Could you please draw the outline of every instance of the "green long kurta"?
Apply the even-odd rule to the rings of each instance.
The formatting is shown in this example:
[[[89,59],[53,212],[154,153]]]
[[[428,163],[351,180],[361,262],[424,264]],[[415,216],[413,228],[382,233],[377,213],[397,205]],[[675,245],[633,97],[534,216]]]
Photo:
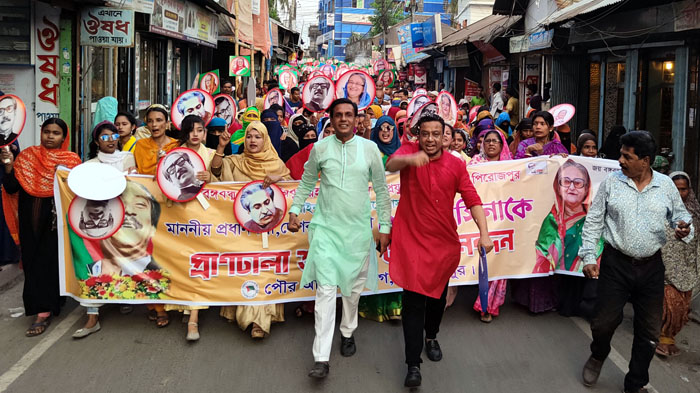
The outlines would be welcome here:
[[[381,156],[375,142],[355,136],[344,144],[333,135],[315,143],[304,169],[290,212],[298,214],[317,182],[317,173],[321,173],[320,188],[314,213],[309,228],[309,249],[301,285],[316,280],[317,285],[328,286],[338,286],[344,296],[349,296],[353,286],[368,257],[370,262],[366,287],[375,290],[377,285],[377,257],[372,233],[370,200],[368,187],[371,180],[376,196],[376,207],[381,233],[391,233],[391,205]]]

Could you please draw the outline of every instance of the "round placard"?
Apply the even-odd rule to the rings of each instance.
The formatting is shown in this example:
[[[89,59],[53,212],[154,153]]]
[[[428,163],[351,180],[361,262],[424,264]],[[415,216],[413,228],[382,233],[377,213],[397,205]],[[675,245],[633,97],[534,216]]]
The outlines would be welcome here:
[[[572,119],[575,113],[575,108],[573,105],[564,103],[553,107],[548,111],[554,116],[554,127],[558,127],[566,123]]]
[[[23,130],[26,122],[26,107],[23,101],[15,95],[9,94],[0,96],[0,147],[3,147],[13,143],[19,136]]]
[[[156,173],[157,182],[162,192],[167,198],[177,202],[187,202],[194,199],[203,189],[205,182],[197,179],[197,173],[206,171],[206,167],[202,158],[194,151],[188,148],[180,147],[170,151],[168,154],[159,161]]]
[[[271,231],[281,224],[286,216],[287,210],[287,204],[285,195],[279,186],[272,184],[268,188],[263,188],[263,181],[254,181],[248,183],[241,188],[237,194],[234,203],[234,214],[238,223],[246,230],[253,233],[262,233]]]
[[[99,201],[86,199],[76,196],[71,202],[68,209],[68,221],[71,228],[76,234],[82,238],[90,240],[102,240],[112,236],[120,229],[124,221],[125,215],[125,207],[120,197]]]
[[[347,72],[336,82],[336,98],[347,98],[354,102],[358,107],[358,110],[363,110],[367,108],[371,105],[376,93],[376,87],[374,81],[370,75],[362,71],[353,71]]]
[[[236,106],[235,102],[231,96],[227,94],[220,94],[213,97],[214,98],[215,108],[213,117],[218,117],[224,119],[226,122],[227,128],[230,126],[234,119],[236,112]]]
[[[406,110],[407,112],[407,117],[412,117],[419,108],[431,101],[429,97],[425,93],[420,95],[416,95],[410,100]]]
[[[382,70],[389,70],[390,66],[388,62],[384,59],[378,59],[374,64],[373,69],[375,73],[375,74],[379,74]]]
[[[396,78],[394,72],[391,70],[384,70],[380,72],[377,82],[381,81],[384,87],[393,87]]]
[[[209,93],[201,89],[192,89],[184,92],[175,100],[171,109],[171,120],[174,126],[179,130],[182,120],[189,115],[196,115],[200,117],[204,120],[206,126],[211,120],[214,109],[214,99]]]
[[[275,88],[269,91],[268,91],[265,97],[264,102],[264,109],[267,109],[274,104],[278,104],[283,108],[285,107],[284,102],[284,97],[282,93],[279,89]]]
[[[72,192],[82,198],[92,200],[105,200],[112,199],[122,194],[126,187],[126,178],[123,172],[110,165],[101,163],[91,162],[86,162],[75,167],[70,171],[67,180],[68,186]]]
[[[447,91],[444,91],[439,93],[437,97],[436,102],[438,106],[438,115],[444,119],[445,124],[453,126],[457,123],[457,116],[458,110],[457,103],[454,97]]]
[[[335,98],[335,87],[331,79],[323,75],[318,75],[311,78],[305,85],[302,91],[302,101],[303,107],[312,112],[321,112],[327,110]]]
[[[428,102],[418,109],[416,111],[411,120],[410,127],[415,127],[421,117],[425,116],[429,114],[436,115],[438,114],[438,105],[434,102]]]
[[[283,70],[280,75],[280,86],[287,91],[294,87],[298,86],[298,78],[296,73],[290,70]]]

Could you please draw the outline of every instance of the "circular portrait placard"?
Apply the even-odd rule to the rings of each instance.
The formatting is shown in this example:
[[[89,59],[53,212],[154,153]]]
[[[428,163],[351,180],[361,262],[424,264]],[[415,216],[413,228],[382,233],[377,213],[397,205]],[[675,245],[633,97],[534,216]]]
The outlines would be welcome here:
[[[414,95],[414,96],[409,103],[406,110],[407,112],[407,117],[413,116],[418,109],[431,101],[429,97],[424,94],[419,95]]]
[[[202,118],[207,126],[210,121],[214,112],[214,99],[209,93],[201,89],[192,89],[184,92],[179,96],[177,98],[173,104],[171,111],[171,119],[176,128],[179,129],[182,121],[187,115],[196,115]]]
[[[82,238],[92,240],[102,240],[112,236],[119,230],[123,223],[125,216],[125,207],[120,197],[102,201],[90,200],[76,196],[70,203],[68,211],[68,220],[72,230]]]
[[[374,64],[373,69],[375,73],[375,74],[379,74],[382,70],[390,70],[390,67],[389,62],[383,59],[378,59]]]
[[[434,102],[429,102],[421,107],[415,111],[415,113],[411,119],[410,127],[412,128],[415,127],[421,117],[428,115],[438,115],[438,105]]]
[[[575,113],[575,108],[573,105],[564,103],[554,106],[548,111],[554,116],[554,126],[557,127],[561,126],[567,123],[572,119]]]
[[[202,76],[200,83],[200,89],[205,91],[210,94],[214,94],[218,90],[220,81],[219,82],[219,77],[216,73],[212,72],[208,72]]]
[[[267,109],[274,104],[278,104],[283,108],[285,107],[284,102],[284,97],[282,93],[279,89],[275,88],[269,91],[268,91],[265,97],[264,102],[264,109]]]
[[[26,107],[22,100],[18,97],[11,94],[0,96],[0,147],[8,145],[14,142],[20,135],[24,127],[26,120]]]
[[[287,205],[285,196],[283,192],[278,186],[273,184],[266,188],[263,187],[263,181],[254,181],[244,185],[237,194],[234,204],[234,214],[239,224],[248,231],[254,233],[262,233],[271,231],[283,222],[287,211]]]
[[[296,73],[290,70],[284,70],[280,75],[280,86],[287,91],[294,87],[298,86],[298,78]]]
[[[233,99],[230,95],[226,94],[220,94],[214,97],[215,109],[213,117],[218,117],[223,119],[226,121],[227,129],[229,125],[230,126],[234,118],[236,111],[236,105]]]
[[[444,91],[438,94],[436,101],[438,106],[438,115],[443,118],[446,124],[452,126],[456,124],[457,120],[457,116],[458,110],[457,103],[455,99],[449,92]]]
[[[319,112],[327,110],[335,98],[335,88],[331,79],[323,75],[319,75],[313,77],[306,83],[302,92],[302,99],[303,107],[313,112]]]
[[[202,190],[205,182],[197,178],[197,174],[206,171],[206,167],[202,158],[194,151],[188,148],[181,147],[172,150],[164,157],[160,160],[157,169],[157,182],[161,190],[166,197],[177,202],[186,202],[195,198]]]
[[[420,95],[427,95],[428,93],[426,89],[422,88],[419,88],[414,91],[414,97]]]
[[[325,64],[320,67],[319,70],[324,75],[331,79],[333,79],[334,75],[334,67],[330,64]]]
[[[394,72],[391,70],[384,70],[379,74],[378,81],[378,82],[382,82],[383,86],[386,87],[393,87],[396,79]]]
[[[362,71],[352,71],[344,74],[336,83],[336,98],[347,98],[354,102],[358,107],[358,110],[363,110],[369,107],[376,94],[376,87],[373,79],[366,73]]]
[[[123,172],[110,165],[96,162],[86,162],[77,166],[70,171],[67,179],[67,183],[72,192],[81,198],[93,200],[106,200],[115,198],[123,193],[126,187],[127,181]]]

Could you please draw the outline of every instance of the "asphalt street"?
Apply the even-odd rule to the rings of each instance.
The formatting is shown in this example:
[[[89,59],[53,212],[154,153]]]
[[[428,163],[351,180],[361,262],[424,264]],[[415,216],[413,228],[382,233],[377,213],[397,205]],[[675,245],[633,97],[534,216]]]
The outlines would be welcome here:
[[[9,310],[21,306],[22,281],[20,276],[0,286],[0,392],[384,392],[406,392],[403,382],[406,370],[403,353],[403,337],[400,323],[380,323],[361,319],[356,334],[358,350],[354,357],[344,358],[339,355],[339,338],[336,332],[329,377],[320,383],[305,376],[312,365],[313,316],[295,318],[292,303],[285,306],[287,322],[273,325],[271,337],[255,342],[246,332],[220,318],[217,307],[202,312],[200,324],[201,340],[195,343],[185,342],[186,327],[177,312],[171,312],[171,326],[161,329],[146,319],[146,308],[138,305],[130,315],[121,315],[117,306],[103,306],[101,318],[102,330],[82,340],[73,340],[70,335],[85,322],[84,310],[71,299],[43,336],[28,338],[23,334],[33,320],[25,316],[11,317]],[[438,338],[445,355],[441,362],[430,362],[424,355],[422,388],[412,390],[419,392],[621,392],[632,340],[632,312],[630,306],[614,339],[612,356],[605,364],[597,387],[589,389],[580,384],[581,369],[588,355],[589,325],[582,319],[562,317],[553,312],[535,316],[508,301],[492,324],[481,323],[471,306],[476,295],[476,287],[463,287],[454,306],[447,310]],[[653,392],[700,392],[700,325],[691,321],[678,336],[678,344],[684,351],[682,355],[666,360],[655,358],[650,369]]]

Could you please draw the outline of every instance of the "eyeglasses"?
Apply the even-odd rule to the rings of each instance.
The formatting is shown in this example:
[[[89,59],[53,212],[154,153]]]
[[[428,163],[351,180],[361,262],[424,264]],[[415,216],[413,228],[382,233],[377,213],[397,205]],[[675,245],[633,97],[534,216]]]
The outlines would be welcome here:
[[[186,111],[188,114],[192,114],[195,110],[200,110],[202,108],[203,104],[200,102],[198,105],[192,108],[187,108]]]
[[[183,167],[185,164],[190,162],[189,158],[187,155],[183,155],[175,161],[167,168],[166,167],[166,172],[169,176],[173,176],[177,170],[178,167]]]
[[[112,141],[116,141],[120,138],[119,134],[115,133],[110,135],[104,134],[99,136],[99,139],[105,142]]]
[[[310,86],[311,91],[312,90],[317,90],[321,89],[323,90],[327,90],[331,87],[330,86],[329,84],[314,84]]]
[[[586,180],[581,178],[575,178],[573,179],[566,177],[559,179],[558,184],[564,188],[568,188],[573,184],[576,189],[580,189],[584,187],[586,184]]]
[[[385,124],[381,126],[380,130],[383,131],[389,132],[393,131],[395,127],[390,125]]]
[[[349,86],[358,86],[362,88],[364,88],[365,84],[363,83],[358,83],[349,81],[347,84]]]
[[[500,144],[501,142],[500,140],[494,139],[487,139],[482,141],[483,144]]]
[[[12,113],[16,110],[16,106],[13,104],[3,108],[0,108],[0,115],[4,115],[6,113]]]

